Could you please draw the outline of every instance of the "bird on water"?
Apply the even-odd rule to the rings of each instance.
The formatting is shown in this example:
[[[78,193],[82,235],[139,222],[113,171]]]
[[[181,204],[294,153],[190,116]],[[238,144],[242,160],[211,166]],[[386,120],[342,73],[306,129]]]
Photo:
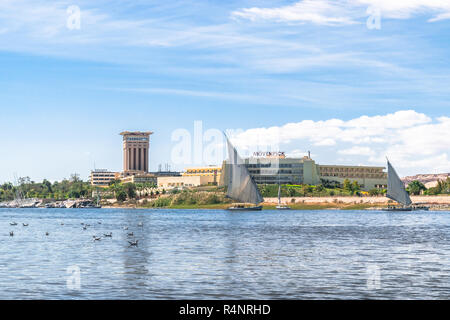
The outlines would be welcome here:
[[[140,240],[136,240],[134,241],[128,241],[131,247],[132,246],[138,246],[138,241]]]

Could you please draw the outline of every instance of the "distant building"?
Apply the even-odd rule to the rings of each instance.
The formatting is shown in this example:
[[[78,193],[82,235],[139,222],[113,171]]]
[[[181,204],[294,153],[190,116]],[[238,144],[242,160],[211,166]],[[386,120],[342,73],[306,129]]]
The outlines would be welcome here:
[[[90,180],[91,185],[98,186],[108,186],[111,181],[118,179],[120,179],[120,173],[116,172],[111,172],[105,169],[96,169],[98,170],[91,171]]]
[[[255,157],[244,159],[245,164],[248,169],[250,174],[257,184],[291,184],[296,185],[303,184],[316,185],[324,183],[343,183],[346,178],[352,181],[357,181],[362,190],[369,190],[375,188],[387,188],[387,173],[384,172],[385,167],[363,166],[320,165],[318,165],[309,155],[302,158],[286,158],[283,153],[281,156],[275,156]],[[227,167],[224,161],[222,169],[222,178],[219,185],[227,185]]]
[[[155,175],[157,177],[171,177],[180,176],[182,175],[181,172],[171,171],[158,171],[154,172],[151,172],[151,174]]]
[[[387,173],[384,172],[385,167],[363,166],[352,166],[330,165],[317,165],[318,169],[320,178],[324,180],[340,182],[342,184],[346,178],[347,179],[352,181],[356,180],[360,184],[361,188],[365,190],[369,190],[375,188],[380,189],[387,188]]]
[[[220,180],[222,171],[222,167],[214,166],[207,166],[205,167],[200,167],[186,168],[184,173],[181,175],[186,176],[196,176],[209,177],[212,179],[208,179],[208,182],[213,184],[217,184]]]
[[[149,158],[150,136],[154,132],[130,132],[126,131],[119,134],[123,136],[123,177],[132,176],[130,175],[148,173],[149,169]]]
[[[212,184],[213,180],[213,176],[171,176],[173,177],[167,176],[162,176],[157,178],[158,184],[158,188],[163,189],[183,188],[186,187],[197,187]]]
[[[145,183],[155,185],[157,185],[157,178],[155,175],[151,174],[136,174],[132,175],[124,177],[121,178],[121,182],[124,183]]]

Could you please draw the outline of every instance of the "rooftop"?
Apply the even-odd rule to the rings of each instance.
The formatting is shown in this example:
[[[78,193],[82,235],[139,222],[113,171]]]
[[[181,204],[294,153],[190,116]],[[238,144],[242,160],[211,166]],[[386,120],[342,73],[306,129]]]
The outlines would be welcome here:
[[[129,135],[148,136],[151,135],[155,132],[142,132],[138,131],[134,132],[125,131],[120,133],[120,135],[124,136]]]

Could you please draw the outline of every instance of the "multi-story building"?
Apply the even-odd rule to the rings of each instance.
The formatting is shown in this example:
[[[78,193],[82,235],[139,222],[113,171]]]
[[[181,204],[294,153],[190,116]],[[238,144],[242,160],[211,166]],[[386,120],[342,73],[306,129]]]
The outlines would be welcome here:
[[[124,183],[144,183],[153,185],[157,185],[157,176],[156,176],[152,174],[133,174],[135,175],[131,175],[124,177],[121,178],[121,182]]]
[[[155,172],[151,172],[151,174],[157,177],[171,177],[180,176],[182,175],[181,172],[173,171],[157,171]]]
[[[188,187],[195,187],[204,186],[210,184],[212,180],[212,176],[201,176],[174,176],[170,177],[166,176],[162,176],[157,178],[158,182],[158,188],[163,189],[183,188]]]
[[[111,181],[118,179],[120,179],[120,173],[116,172],[111,172],[107,170],[103,169],[96,169],[98,170],[91,171],[90,179],[91,185],[98,186],[108,186]]]
[[[154,132],[132,132],[126,131],[119,134],[123,137],[123,171],[120,173],[114,172],[110,172],[107,170],[96,170],[91,172],[91,184],[101,186],[107,186],[112,180],[117,179],[121,180],[122,183],[148,183],[156,185],[158,184],[158,177],[181,177],[181,173],[177,172],[173,172],[169,170],[165,171],[160,171],[153,173],[149,173],[149,158],[150,136]]]
[[[130,132],[126,131],[119,134],[123,136],[123,177],[124,177],[136,174],[143,174],[148,173],[149,169],[149,156],[150,136],[154,132]]]
[[[200,167],[186,168],[182,175],[185,176],[194,176],[209,177],[208,182],[208,183],[217,184],[220,180],[221,176],[222,168],[217,166],[208,166],[204,167]]]
[[[317,165],[321,179],[330,181],[334,181],[338,182],[342,184],[346,178],[347,179],[352,181],[356,180],[360,184],[362,189],[366,189],[379,188],[377,189],[387,188],[387,173],[384,172],[385,167],[359,166],[349,166],[327,165]]]
[[[303,184],[316,185],[328,182],[333,182],[342,184],[346,178],[352,181],[357,181],[363,190],[369,190],[375,188],[387,188],[387,175],[384,171],[385,167],[361,166],[320,165],[318,165],[309,155],[302,158],[287,158],[283,156],[276,157],[271,156],[267,157],[254,157],[243,160],[251,176],[257,184],[291,184],[296,185]],[[222,178],[220,181],[220,185],[226,184],[226,164],[224,161],[222,172]]]

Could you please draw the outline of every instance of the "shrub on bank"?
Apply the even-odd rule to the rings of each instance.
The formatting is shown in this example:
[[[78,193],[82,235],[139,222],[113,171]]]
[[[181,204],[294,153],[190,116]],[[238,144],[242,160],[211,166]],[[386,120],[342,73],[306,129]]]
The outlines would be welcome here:
[[[171,199],[167,197],[161,197],[152,202],[152,207],[160,208],[165,207],[171,206],[170,205],[171,203]]]
[[[225,203],[223,204],[232,202],[225,197],[225,193],[199,192],[195,192],[186,190],[186,191],[181,192],[171,195],[167,197],[161,197],[156,200],[152,202],[152,207],[163,207],[180,206],[187,205],[185,206],[200,205],[211,205]]]

